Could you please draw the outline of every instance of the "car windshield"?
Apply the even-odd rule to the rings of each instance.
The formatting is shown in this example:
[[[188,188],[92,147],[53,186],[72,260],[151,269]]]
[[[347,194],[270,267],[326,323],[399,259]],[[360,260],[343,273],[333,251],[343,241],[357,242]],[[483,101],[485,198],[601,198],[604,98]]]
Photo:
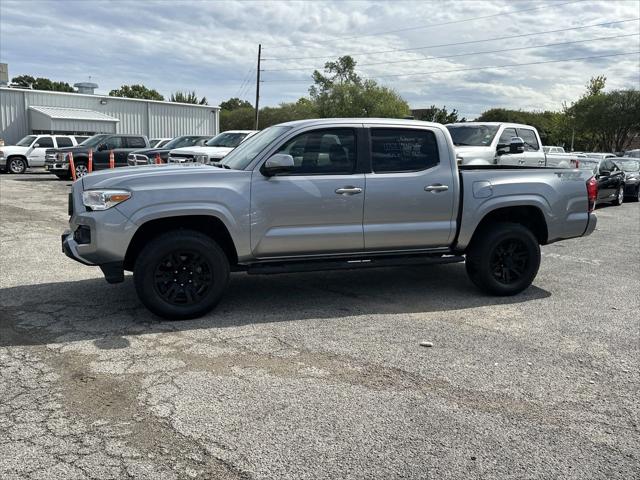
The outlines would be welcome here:
[[[616,163],[620,166],[623,171],[628,172],[636,172],[640,171],[640,163],[639,161],[631,160],[624,160],[622,161],[616,161]]]
[[[92,147],[96,146],[109,136],[108,134],[99,134],[88,138],[80,145],[85,146]]]
[[[180,136],[182,137],[177,137],[171,140],[162,147],[165,149],[174,149],[183,147],[187,147],[195,145],[202,137],[200,136]]]
[[[224,147],[233,148],[237,147],[248,134],[249,133],[242,133],[238,132],[234,133],[230,132],[224,132],[214,137],[204,145],[211,147]]]
[[[244,142],[230,153],[222,160],[221,164],[228,168],[239,170],[243,170],[266,148],[277,138],[293,127],[287,126],[272,126],[251,137]]]
[[[446,127],[450,133],[455,146],[487,146],[491,144],[498,130],[499,126],[489,125],[447,125]]]
[[[30,135],[23,138],[17,143],[16,142],[16,146],[26,147],[30,146],[37,137],[32,135]]]

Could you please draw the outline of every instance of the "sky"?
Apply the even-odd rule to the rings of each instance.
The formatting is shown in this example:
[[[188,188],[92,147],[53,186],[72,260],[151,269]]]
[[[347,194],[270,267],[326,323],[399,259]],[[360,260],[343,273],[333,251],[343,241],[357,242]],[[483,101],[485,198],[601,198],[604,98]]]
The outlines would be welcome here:
[[[488,109],[497,107],[530,110],[557,110],[577,99],[584,91],[589,78],[598,74],[607,76],[607,90],[640,87],[640,0],[526,1],[501,0],[445,1],[320,1],[294,2],[266,1],[182,1],[2,0],[0,4],[0,62],[8,63],[10,78],[24,74],[72,83],[90,80],[100,85],[96,93],[105,94],[123,84],[142,84],[168,97],[174,91],[194,90],[214,105],[236,95],[254,103],[258,44],[262,44],[261,106],[272,106],[308,95],[312,71],[347,53],[356,59],[358,73],[398,92],[414,108],[445,106],[471,119]]]

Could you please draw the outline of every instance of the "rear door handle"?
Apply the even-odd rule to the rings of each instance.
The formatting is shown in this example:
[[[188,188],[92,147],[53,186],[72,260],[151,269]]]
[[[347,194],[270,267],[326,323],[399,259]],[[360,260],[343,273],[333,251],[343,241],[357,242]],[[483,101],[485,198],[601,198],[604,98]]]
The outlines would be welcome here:
[[[449,187],[445,185],[437,184],[433,185],[427,186],[423,189],[428,192],[440,192],[447,191]]]
[[[339,195],[344,195],[346,196],[358,194],[362,192],[362,189],[358,187],[351,186],[347,186],[345,187],[339,188],[335,190],[335,193]]]

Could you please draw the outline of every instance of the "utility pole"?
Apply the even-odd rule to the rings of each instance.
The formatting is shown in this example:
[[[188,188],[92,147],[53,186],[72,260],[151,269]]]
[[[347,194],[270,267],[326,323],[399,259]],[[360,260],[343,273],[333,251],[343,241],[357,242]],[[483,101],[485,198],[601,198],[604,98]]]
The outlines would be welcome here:
[[[261,44],[259,44],[258,49],[258,53],[256,83],[256,89],[255,112],[255,130],[258,130],[259,120],[259,104],[260,82],[261,56]]]

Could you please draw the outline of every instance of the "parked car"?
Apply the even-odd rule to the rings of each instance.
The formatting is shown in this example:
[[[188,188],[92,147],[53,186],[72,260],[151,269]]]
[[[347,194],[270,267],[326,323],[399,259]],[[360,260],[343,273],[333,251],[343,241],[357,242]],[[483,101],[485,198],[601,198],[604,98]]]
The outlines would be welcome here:
[[[592,173],[598,184],[598,194],[596,204],[609,203],[616,205],[622,205],[625,195],[625,176],[623,171],[618,167],[614,161],[609,158],[603,159],[588,158],[586,159],[581,159],[579,163],[579,169],[586,170]]]
[[[574,168],[577,164],[577,155],[562,153],[545,153],[537,131],[533,126],[518,124],[494,122],[465,122],[446,125],[452,137],[458,159],[462,165],[486,165],[490,164],[520,166],[534,166],[560,168]],[[511,151],[509,147],[513,138],[520,138],[523,146]]]
[[[76,177],[82,177],[88,173],[88,161],[89,151],[93,151],[93,170],[100,170],[109,168],[109,162],[110,152],[114,153],[114,163],[116,167],[127,166],[127,157],[130,152],[144,148],[149,148],[149,143],[146,136],[138,135],[108,134],[98,134],[89,138],[79,145],[72,147],[47,150],[45,163],[48,171],[54,174],[60,179],[67,179],[71,178],[69,154],[73,153]]]
[[[221,298],[232,270],[253,273],[274,273],[396,265],[464,262],[470,278],[479,288],[494,295],[513,295],[527,288],[536,276],[541,258],[539,245],[592,233],[597,221],[592,211],[598,188],[589,171],[538,168],[524,169],[457,166],[452,140],[444,125],[406,120],[359,118],[306,120],[271,126],[245,141],[218,164],[165,165],[138,170],[134,176],[130,169],[98,172],[72,184],[69,229],[62,236],[63,252],[83,264],[100,266],[108,283],[123,282],[125,270],[133,270],[137,295],[152,312],[167,318],[192,318],[208,312]]]
[[[27,135],[14,145],[6,145],[1,148],[0,153],[0,170],[5,170],[11,173],[19,174],[24,172],[30,167],[41,167],[45,165],[45,153],[48,148],[58,148],[74,146],[81,142],[82,137],[76,137],[72,135]]]
[[[257,131],[251,130],[231,130],[219,134],[208,141],[204,146],[196,147],[185,147],[172,150],[169,155],[169,161],[175,163],[193,162],[206,163],[218,162],[222,159],[235,148],[244,141],[257,133]]]
[[[634,201],[640,201],[640,160],[632,157],[623,157],[615,160],[615,162],[624,173],[625,177],[624,180],[625,186],[624,193],[624,197]]]
[[[629,150],[624,152],[624,157],[639,158],[640,158],[640,149],[632,149],[634,150]]]
[[[154,138],[149,140],[150,149],[151,148],[159,148],[163,146],[167,143],[173,139],[171,138]]]
[[[180,136],[173,139],[163,146],[159,147],[153,147],[149,149],[144,149],[136,150],[128,154],[127,159],[128,166],[154,164],[156,159],[156,156],[159,155],[163,163],[167,163],[168,161],[169,152],[173,149],[185,147],[198,146],[204,145],[212,136],[196,136],[186,135],[184,136]]]
[[[609,159],[614,159],[619,158],[614,154],[610,153],[592,152],[584,152],[587,157],[597,159],[606,159],[611,158]]]

